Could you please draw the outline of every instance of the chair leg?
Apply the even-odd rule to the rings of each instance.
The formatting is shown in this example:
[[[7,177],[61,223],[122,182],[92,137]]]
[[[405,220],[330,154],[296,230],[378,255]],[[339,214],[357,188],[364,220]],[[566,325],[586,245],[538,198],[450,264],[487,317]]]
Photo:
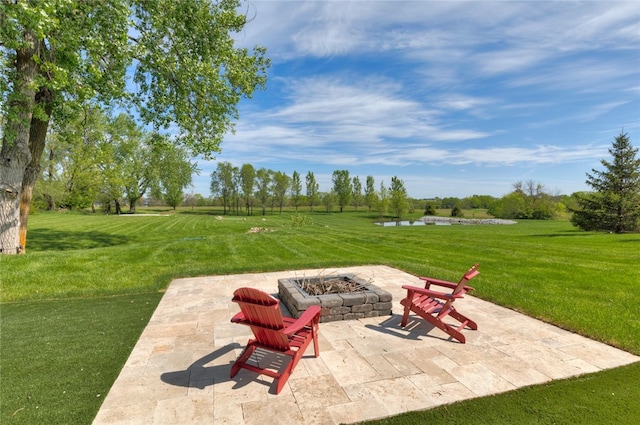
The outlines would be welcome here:
[[[466,327],[467,327],[473,330],[477,330],[478,328],[477,323],[465,316],[460,313],[456,310],[454,308],[449,314],[449,315],[457,320],[461,323],[464,323]]]
[[[278,395],[281,391],[287,382],[289,377],[290,376],[292,372],[294,367],[295,359],[292,359],[277,379],[276,390],[276,395]]]
[[[402,300],[407,303],[406,304],[404,308],[404,311],[401,323],[401,327],[405,327],[407,324],[407,322],[410,310],[411,300],[408,298],[404,299],[406,300]]]
[[[455,339],[464,344],[466,340],[465,336],[454,327],[445,323],[441,318],[435,317],[427,313],[421,312],[417,312],[421,317],[434,326],[443,331]]]
[[[320,353],[319,351],[318,334],[318,330],[316,326],[315,327],[314,325],[312,333],[313,332],[312,336],[314,345],[314,351],[315,357],[318,357]]]
[[[231,368],[230,377],[232,378],[238,373],[242,366],[246,361],[253,354],[257,347],[250,341],[247,346],[243,352],[234,363]]]
[[[461,343],[464,344],[466,343],[466,339],[464,335],[456,329],[449,325],[444,324],[445,328],[443,330],[452,337],[457,340]]]

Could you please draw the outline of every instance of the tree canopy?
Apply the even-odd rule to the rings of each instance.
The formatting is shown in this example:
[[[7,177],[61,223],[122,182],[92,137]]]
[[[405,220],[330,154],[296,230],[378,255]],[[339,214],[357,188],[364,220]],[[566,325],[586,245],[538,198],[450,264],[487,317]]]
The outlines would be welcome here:
[[[118,102],[118,107],[135,110],[143,123],[151,125],[155,130],[171,133],[172,139],[190,152],[208,157],[219,151],[223,135],[233,129],[233,122],[238,117],[237,105],[242,97],[251,97],[254,90],[265,86],[269,62],[264,47],[237,48],[232,35],[241,31],[248,20],[239,11],[240,0],[40,0],[35,2],[3,0],[0,4],[0,86],[4,120],[0,169],[0,253],[11,254],[22,251],[26,242],[26,223],[33,188],[39,172],[47,128],[52,119],[61,120],[88,102]]]

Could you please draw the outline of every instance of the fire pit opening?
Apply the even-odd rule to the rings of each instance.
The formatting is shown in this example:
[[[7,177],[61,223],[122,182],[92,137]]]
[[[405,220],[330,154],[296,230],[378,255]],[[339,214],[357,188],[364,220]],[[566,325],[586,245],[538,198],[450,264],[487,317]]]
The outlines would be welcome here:
[[[321,307],[321,322],[356,319],[388,315],[392,314],[392,297],[390,293],[379,288],[370,282],[360,278],[353,274],[307,277],[284,278],[278,280],[278,296],[293,316],[297,318],[310,306],[317,305]]]

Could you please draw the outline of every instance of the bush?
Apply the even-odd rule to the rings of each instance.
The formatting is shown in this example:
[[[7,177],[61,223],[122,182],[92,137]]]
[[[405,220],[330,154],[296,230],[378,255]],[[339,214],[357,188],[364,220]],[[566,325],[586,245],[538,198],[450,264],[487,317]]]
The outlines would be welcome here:
[[[433,216],[437,215],[437,213],[435,207],[432,203],[427,203],[424,214],[426,215]]]
[[[312,220],[309,216],[301,214],[297,212],[291,215],[291,223],[293,227],[301,227],[305,225],[309,225],[314,224]]]
[[[464,217],[464,214],[462,210],[459,206],[454,206],[451,211],[451,217]]]

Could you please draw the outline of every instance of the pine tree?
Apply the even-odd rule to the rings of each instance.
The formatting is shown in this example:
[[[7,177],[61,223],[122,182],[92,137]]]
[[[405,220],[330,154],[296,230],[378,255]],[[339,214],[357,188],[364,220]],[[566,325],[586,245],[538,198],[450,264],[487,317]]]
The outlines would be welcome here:
[[[587,173],[586,183],[593,188],[593,192],[576,194],[579,209],[575,211],[571,220],[573,224],[585,230],[599,230],[619,233],[640,230],[640,158],[636,157],[639,149],[633,147],[626,133],[621,133],[614,141],[609,151],[613,158],[612,162],[601,160],[602,165],[606,167],[604,171],[592,169],[592,174]]]

